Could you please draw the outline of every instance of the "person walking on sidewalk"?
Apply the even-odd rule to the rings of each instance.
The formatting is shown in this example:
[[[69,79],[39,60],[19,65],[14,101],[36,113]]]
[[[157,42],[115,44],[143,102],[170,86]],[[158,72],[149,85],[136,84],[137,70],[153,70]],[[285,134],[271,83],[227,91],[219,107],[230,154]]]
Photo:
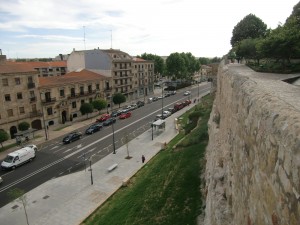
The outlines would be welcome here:
[[[145,161],[145,157],[146,156],[142,155],[142,163],[146,162]]]

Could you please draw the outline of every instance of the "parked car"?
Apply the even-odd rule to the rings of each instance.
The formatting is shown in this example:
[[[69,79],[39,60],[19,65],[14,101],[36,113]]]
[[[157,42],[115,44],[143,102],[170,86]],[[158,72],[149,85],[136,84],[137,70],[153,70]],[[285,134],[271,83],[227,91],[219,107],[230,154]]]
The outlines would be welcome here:
[[[67,144],[80,139],[82,136],[83,135],[79,132],[73,132],[69,134],[63,138],[63,143],[66,144]]]
[[[96,132],[101,130],[103,127],[102,123],[95,123],[97,124],[93,124],[88,128],[87,129],[85,132],[87,134],[92,134]]]
[[[159,96],[156,98],[161,99],[163,98],[163,96]]]
[[[152,101],[156,101],[160,99],[158,97],[154,97],[153,96]]]
[[[110,118],[111,116],[108,114],[104,114],[102,115],[97,119],[95,120],[98,122],[103,122]]]
[[[116,118],[112,117],[103,122],[103,126],[108,126],[116,122]]]
[[[32,149],[36,152],[38,150],[37,146],[33,144],[29,144],[29,145],[24,146]]]
[[[170,93],[171,95],[175,95],[176,93],[175,89],[174,91],[171,91]]]
[[[2,162],[1,165],[2,170],[5,170],[14,169],[19,166],[29,161],[32,161],[36,156],[36,152],[33,148],[29,147],[25,147],[23,148],[22,148],[13,152],[9,153],[8,154]]]
[[[0,176],[0,185],[3,181],[3,180]]]
[[[173,108],[168,108],[168,111],[172,114],[176,112],[177,111]]]
[[[132,108],[129,104],[128,106],[124,106],[122,111],[126,110],[131,111],[132,109]]]
[[[162,120],[166,119],[166,117],[163,113],[163,116],[162,114],[158,114],[158,116],[157,114],[155,120],[162,119]]]
[[[145,105],[144,101],[139,101],[135,104],[137,104],[138,108],[141,107]]]
[[[191,91],[185,91],[184,94],[184,96],[187,96],[191,94]]]
[[[133,110],[138,108],[137,104],[131,104],[131,109]]]
[[[120,115],[124,113],[130,112],[130,109],[126,108],[127,109],[123,109],[122,108],[121,113]]]
[[[163,115],[166,117],[167,117],[171,116],[171,112],[170,112],[166,110],[167,111],[163,111]]]
[[[148,103],[152,103],[153,102],[153,98],[149,98],[148,101]]]
[[[131,117],[131,112],[126,112],[128,113],[122,113],[119,117],[119,119],[125,119]]]
[[[117,110],[119,111],[114,111],[111,113],[111,117],[116,117],[122,114],[122,110]]]

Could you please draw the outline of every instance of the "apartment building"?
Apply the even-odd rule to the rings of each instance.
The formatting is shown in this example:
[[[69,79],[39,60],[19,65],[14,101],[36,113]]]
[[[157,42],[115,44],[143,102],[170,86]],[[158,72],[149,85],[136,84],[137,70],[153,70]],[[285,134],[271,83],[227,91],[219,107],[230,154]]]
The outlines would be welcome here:
[[[29,65],[33,68],[38,71],[38,76],[41,77],[60,76],[65,75],[67,72],[67,62],[65,61],[55,61],[45,62],[35,61],[33,62],[24,62],[24,63]]]
[[[88,102],[89,103],[93,101],[97,98],[105,99],[107,96],[111,96],[112,89],[111,86],[111,79],[100,74],[85,69],[79,70],[68,73],[64,76],[50,77],[43,77],[39,78],[39,91],[41,100],[42,110],[44,113],[44,120],[46,125],[49,126],[56,124],[68,122],[81,116],[80,108],[81,104]]]
[[[127,100],[133,100],[139,97],[145,93],[146,95],[153,93],[154,73],[154,62],[150,61],[138,61],[133,59],[129,54],[119,50],[113,49],[102,50],[98,49],[91,50],[77,51],[74,50],[69,56],[67,62],[68,71],[75,71],[83,68],[102,74],[112,79],[112,94],[116,93],[120,93],[124,94],[127,98]],[[108,101],[110,97],[108,95],[107,99]],[[145,81],[141,81],[142,78]]]
[[[42,125],[41,116],[42,116],[39,96],[37,90],[39,83],[38,76],[38,72],[29,65],[27,64],[15,62],[7,62],[4,58],[0,63],[0,96],[1,100],[0,115],[0,129],[4,130],[10,134],[11,138],[14,138],[14,136],[18,131],[18,124],[24,121],[28,122],[32,128],[38,129],[42,129]]]
[[[155,79],[154,74],[154,62],[149,60],[145,60],[140,58],[133,58],[133,82],[134,82],[133,86],[137,91],[136,93],[140,98],[141,96],[146,97],[149,93],[153,93],[154,83]]]

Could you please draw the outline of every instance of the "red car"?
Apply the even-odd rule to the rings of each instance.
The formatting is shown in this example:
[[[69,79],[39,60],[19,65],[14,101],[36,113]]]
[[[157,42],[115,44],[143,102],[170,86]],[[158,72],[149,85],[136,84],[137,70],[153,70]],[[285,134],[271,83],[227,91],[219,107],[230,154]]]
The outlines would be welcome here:
[[[98,122],[103,122],[112,117],[108,114],[104,114],[100,116],[101,117],[95,120]]]
[[[127,113],[122,113],[119,117],[119,119],[123,119],[128,118],[131,116],[131,112],[125,112]]]

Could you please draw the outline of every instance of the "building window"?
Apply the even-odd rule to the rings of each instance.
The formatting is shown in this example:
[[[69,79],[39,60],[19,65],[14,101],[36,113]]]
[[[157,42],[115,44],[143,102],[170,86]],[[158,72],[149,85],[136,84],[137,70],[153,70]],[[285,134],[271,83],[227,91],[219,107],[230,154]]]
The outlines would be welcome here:
[[[15,81],[16,85],[20,85],[21,83],[20,78],[15,78]]]
[[[25,112],[25,111],[24,107],[19,107],[19,110],[20,114],[24,114]]]
[[[32,104],[31,107],[33,112],[37,111],[36,104]]]
[[[50,108],[47,108],[47,113],[48,115],[52,115],[53,113],[52,107],[48,107]]]
[[[85,100],[81,100],[81,105],[85,103]]]
[[[17,94],[17,99],[22,99],[22,93],[20,92],[18,93]]]
[[[93,98],[89,98],[89,103],[92,103],[93,102]]]
[[[100,85],[98,84],[96,84],[96,89],[99,90],[100,89]]]
[[[91,93],[92,93],[92,85],[88,85],[88,92]]]
[[[60,97],[64,97],[65,95],[64,89],[61,89],[60,92]]]
[[[76,101],[72,102],[72,108],[75,109],[76,107]]]
[[[8,109],[7,111],[8,117],[13,117],[13,109]]]
[[[33,83],[33,79],[32,76],[29,76],[28,79],[28,83]]]
[[[6,94],[5,97],[5,101],[11,101],[11,99],[10,94]]]
[[[2,85],[4,86],[8,86],[8,80],[9,79],[5,78],[3,79],[2,80]]]
[[[71,88],[71,97],[75,97],[75,88]]]
[[[80,95],[84,95],[84,87],[82,85],[80,88]]]

